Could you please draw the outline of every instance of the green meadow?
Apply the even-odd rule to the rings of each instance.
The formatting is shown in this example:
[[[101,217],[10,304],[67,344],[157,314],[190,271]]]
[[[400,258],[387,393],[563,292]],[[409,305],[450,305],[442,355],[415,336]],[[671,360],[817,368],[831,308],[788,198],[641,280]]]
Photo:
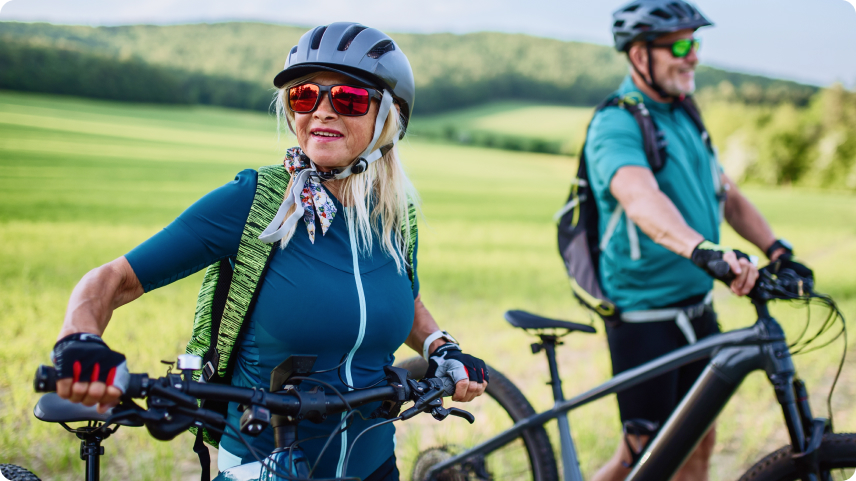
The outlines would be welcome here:
[[[48,362],[72,287],[87,270],[119,257],[164,226],[201,195],[232,179],[239,170],[277,163],[294,138],[276,135],[276,119],[265,114],[208,107],[150,106],[0,91],[0,327],[0,462],[26,465],[44,479],[81,479],[83,471],[76,439],[57,425],[40,423],[31,414],[38,395],[32,392],[32,374],[38,364]],[[467,351],[482,357],[516,383],[538,410],[552,405],[545,360],[530,353],[530,337],[503,322],[503,311],[516,308],[579,322],[594,322],[598,335],[571,335],[558,352],[567,396],[584,391],[610,378],[610,362],[601,324],[583,312],[572,298],[556,248],[553,213],[563,204],[575,166],[574,158],[425,142],[417,134],[400,146],[406,167],[422,196],[424,217],[420,225],[419,273],[423,299],[442,327],[454,333]],[[778,235],[790,239],[803,259],[815,269],[819,289],[835,297],[854,332],[856,308],[856,197],[849,193],[747,186],[745,192],[768,217]],[[195,274],[117,310],[104,337],[111,347],[126,354],[131,371],[160,375],[165,369],[160,360],[176,358],[189,337],[200,274]],[[712,479],[735,479],[757,459],[788,442],[774,393],[762,373],[749,377],[720,417]],[[145,430],[124,428],[104,443],[103,479],[130,480],[198,479],[198,467],[189,434],[167,443],[151,439]],[[500,132],[575,138],[588,120],[583,110],[526,105],[503,106],[414,120],[414,132],[454,123]],[[620,434],[616,404],[612,397],[571,412],[570,420],[584,470],[588,477],[611,455]],[[816,415],[826,415],[825,400],[844,346],[840,340],[823,349],[794,359],[809,387]],[[837,432],[856,432],[856,350],[852,344],[832,405]],[[723,329],[743,328],[754,321],[750,304],[717,287],[716,302]],[[806,321],[806,308],[777,304],[772,310],[791,336],[800,333]],[[726,227],[723,243],[760,255]],[[415,447],[405,444],[400,448],[403,473]],[[474,429],[503,422],[490,415],[481,415]],[[816,327],[825,312],[812,309],[812,327]],[[414,354],[405,348],[398,353],[399,360]],[[489,413],[477,403],[471,407],[475,413]],[[444,421],[460,430],[461,419]]]
[[[490,134],[494,136],[511,136],[560,143],[563,152],[577,152],[582,144],[587,126],[594,109],[589,107],[581,107],[549,105],[517,101],[503,101],[414,119],[411,131],[415,139],[430,138],[444,138],[448,140],[460,140],[479,135]]]

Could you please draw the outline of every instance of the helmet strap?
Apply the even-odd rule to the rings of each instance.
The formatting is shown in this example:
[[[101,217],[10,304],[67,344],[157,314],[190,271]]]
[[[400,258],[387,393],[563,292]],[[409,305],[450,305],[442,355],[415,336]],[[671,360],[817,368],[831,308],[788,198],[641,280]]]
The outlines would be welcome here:
[[[384,89],[374,128],[373,138],[365,149],[351,164],[340,171],[334,171],[327,173],[323,172],[319,172],[320,176],[326,180],[343,179],[348,177],[353,174],[358,174],[364,172],[370,164],[379,159],[390,150],[392,149],[399,139],[400,135],[394,135],[392,143],[376,148],[376,145],[386,122],[389,116],[394,100],[390,92]],[[316,168],[313,161],[312,166]]]
[[[632,67],[645,83],[649,87],[662,97],[666,99],[674,99],[675,96],[668,93],[656,82],[654,74],[653,63],[653,59],[651,47],[651,43],[649,41],[645,43],[647,56],[648,72],[649,76],[647,77],[640,71],[632,60],[630,62]]]

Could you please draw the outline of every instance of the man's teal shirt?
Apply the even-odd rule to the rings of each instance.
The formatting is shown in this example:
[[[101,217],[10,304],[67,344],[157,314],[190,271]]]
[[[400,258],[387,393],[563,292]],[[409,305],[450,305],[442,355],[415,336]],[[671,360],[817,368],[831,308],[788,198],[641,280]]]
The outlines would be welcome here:
[[[696,295],[704,294],[712,288],[712,279],[690,261],[657,244],[637,227],[641,259],[631,260],[626,215],[622,214],[620,221],[600,257],[600,280],[605,293],[623,312],[663,307]],[[655,174],[660,189],[675,205],[689,226],[714,243],[719,243],[720,212],[712,172],[713,154],[706,146],[692,120],[682,108],[669,103],[660,103],[641,93],[628,75],[616,92],[622,96],[635,91],[642,98],[658,127],[665,134],[667,157],[664,168]],[[585,149],[589,177],[599,213],[599,234],[602,239],[611,215],[619,204],[608,188],[613,176],[622,166],[636,166],[650,168],[644,151],[641,129],[630,113],[618,107],[608,107],[596,114],[590,124]],[[722,172],[716,163],[716,173]]]

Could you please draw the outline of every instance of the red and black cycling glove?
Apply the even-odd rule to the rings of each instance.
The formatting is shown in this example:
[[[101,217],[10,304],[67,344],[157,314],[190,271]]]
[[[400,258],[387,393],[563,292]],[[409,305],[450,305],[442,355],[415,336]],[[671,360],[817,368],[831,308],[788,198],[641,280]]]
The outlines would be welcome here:
[[[124,355],[111,350],[98,335],[86,333],[77,333],[62,338],[55,344],[51,357],[58,374],[58,379],[72,378],[74,382],[103,382],[109,386],[115,386],[124,393],[127,388],[129,380],[129,373]]]

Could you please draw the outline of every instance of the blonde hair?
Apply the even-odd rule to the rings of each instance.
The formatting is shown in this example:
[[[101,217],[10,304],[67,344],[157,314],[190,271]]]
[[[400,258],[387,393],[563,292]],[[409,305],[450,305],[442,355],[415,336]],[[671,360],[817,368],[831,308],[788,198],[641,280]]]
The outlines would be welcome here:
[[[361,254],[370,254],[372,250],[372,232],[381,240],[381,250],[393,258],[400,273],[404,273],[407,260],[403,248],[410,243],[411,227],[408,213],[410,204],[419,207],[419,196],[406,174],[400,161],[397,147],[393,147],[378,160],[370,164],[364,172],[351,175],[341,181],[339,193],[341,203],[346,206],[344,216],[348,223],[354,222],[356,229],[356,239],[358,250]],[[283,119],[285,119],[289,130],[293,133],[294,113],[285,106],[285,98],[288,88],[313,79],[322,72],[318,72],[296,79],[283,85],[275,95],[274,101],[277,118],[278,132],[283,130]],[[393,103],[375,147],[391,144],[404,124],[397,108]],[[303,224],[299,222],[281,239],[281,248],[285,248],[296,231],[297,226]],[[294,177],[292,177],[285,192],[291,191]],[[296,207],[291,208],[285,218],[292,213]]]

